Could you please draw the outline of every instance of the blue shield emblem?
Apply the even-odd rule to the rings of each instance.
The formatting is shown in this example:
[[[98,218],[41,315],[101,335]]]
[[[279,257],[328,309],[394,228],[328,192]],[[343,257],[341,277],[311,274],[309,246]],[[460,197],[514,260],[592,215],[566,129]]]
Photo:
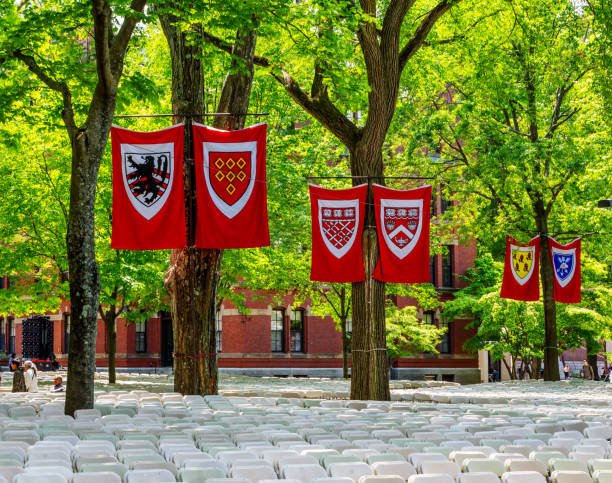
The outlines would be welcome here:
[[[569,250],[553,248],[552,251],[552,257],[555,276],[560,286],[565,287],[572,279],[575,272],[576,264],[576,250],[574,249]]]

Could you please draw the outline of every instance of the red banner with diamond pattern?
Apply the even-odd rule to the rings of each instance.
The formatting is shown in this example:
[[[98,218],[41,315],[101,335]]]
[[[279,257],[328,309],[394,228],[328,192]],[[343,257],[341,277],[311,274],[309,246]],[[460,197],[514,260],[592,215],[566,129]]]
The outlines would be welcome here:
[[[193,123],[196,173],[197,213],[195,246],[202,248],[246,248],[270,245],[269,237],[266,194],[266,167],[265,162],[266,140],[266,125],[262,124],[235,131],[224,131]]]

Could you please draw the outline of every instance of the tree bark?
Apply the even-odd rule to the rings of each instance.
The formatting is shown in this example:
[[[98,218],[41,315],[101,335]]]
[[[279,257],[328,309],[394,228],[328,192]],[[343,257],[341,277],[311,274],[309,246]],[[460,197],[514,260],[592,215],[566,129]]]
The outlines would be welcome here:
[[[342,344],[343,366],[343,378],[347,379],[349,377],[348,370],[348,357],[349,349],[351,342],[347,335],[347,329],[346,325],[348,316],[348,313],[346,301],[346,288],[343,286],[341,289],[339,294],[340,298],[340,320],[341,332]]]
[[[172,63],[172,105],[176,123],[186,120],[184,161],[185,193],[188,247],[184,249],[173,250],[165,279],[165,285],[170,297],[175,349],[174,360],[174,390],[183,394],[216,394],[218,389],[218,370],[215,329],[217,294],[223,251],[215,249],[199,249],[194,246],[196,213],[195,172],[191,126],[193,115],[202,112],[204,104],[204,81],[200,42],[202,37],[201,25],[192,25],[189,31],[182,31],[177,23],[179,19],[169,15],[163,15],[160,20],[170,48]],[[232,116],[215,118],[214,127],[227,130],[239,129],[244,126],[245,118],[243,114],[247,112],[253,75],[253,59],[256,41],[256,32],[249,30],[244,33],[238,33],[233,52],[235,56],[224,83],[218,106],[218,112],[230,112]],[[246,70],[237,68],[237,58],[246,61]]]
[[[536,223],[538,231],[540,234],[540,271],[543,293],[544,325],[545,332],[544,349],[544,381],[560,381],[560,376],[558,362],[558,339],[556,319],[556,304],[553,297],[554,271],[549,251],[547,215],[544,211],[542,202],[536,202]]]
[[[384,185],[381,145],[372,144],[368,142],[360,142],[357,148],[351,154],[351,167],[353,176],[368,176],[368,195],[365,210],[365,221],[363,233],[363,258],[366,280],[352,284],[353,327],[352,342],[351,398],[361,400],[390,400],[386,343],[385,306],[385,283],[376,280],[372,277],[379,255],[375,218],[371,185],[373,181]],[[356,185],[362,183],[364,178],[356,178],[352,184]],[[384,136],[376,135],[382,144]],[[386,129],[383,125],[379,129]]]
[[[107,345],[108,373],[109,383],[112,384],[116,383],[116,324],[117,314],[116,307],[112,306],[107,313],[101,313],[105,326]]]
[[[586,344],[587,356],[586,356],[588,364],[592,367],[594,375],[594,380],[600,380],[597,357],[600,350],[602,350],[602,346],[597,342],[587,341]]]

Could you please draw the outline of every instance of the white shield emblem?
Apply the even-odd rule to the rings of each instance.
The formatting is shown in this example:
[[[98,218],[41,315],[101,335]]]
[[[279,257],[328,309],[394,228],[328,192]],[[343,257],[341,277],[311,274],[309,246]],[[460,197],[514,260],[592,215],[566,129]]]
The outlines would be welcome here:
[[[563,249],[552,247],[552,255],[554,271],[555,276],[560,286],[563,287],[570,283],[574,276],[576,265],[576,248],[568,249]]]
[[[394,255],[401,259],[405,258],[414,248],[419,241],[422,230],[423,222],[423,200],[380,199],[380,220],[383,236],[387,245]]]
[[[251,196],[257,176],[257,141],[228,143],[203,142],[204,175],[208,191],[214,204],[227,218],[232,219],[244,208]]]
[[[170,195],[172,188],[174,172],[174,143],[162,143],[160,144],[121,144],[122,170],[122,176],[125,190],[132,205],[145,219],[150,220],[162,209]]]
[[[535,246],[519,246],[510,244],[511,258],[511,271],[517,283],[522,286],[529,281],[533,273],[536,264],[535,257]]]
[[[324,242],[329,251],[337,258],[342,258],[352,247],[357,235],[360,217],[359,216],[359,199],[351,200],[318,200],[319,229]]]

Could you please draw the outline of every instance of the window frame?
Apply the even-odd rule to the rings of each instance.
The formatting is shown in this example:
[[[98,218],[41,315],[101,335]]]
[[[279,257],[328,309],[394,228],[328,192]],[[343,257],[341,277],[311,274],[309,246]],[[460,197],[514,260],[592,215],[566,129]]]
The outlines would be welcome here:
[[[10,354],[12,353],[16,353],[15,349],[16,331],[16,326],[15,321],[13,317],[9,317],[8,320],[8,343],[9,341],[8,349],[8,353]]]
[[[215,321],[215,328],[216,352],[221,354],[222,350],[222,332],[223,318],[220,310],[216,312]]]
[[[140,354],[141,353],[147,353],[147,333],[146,326],[147,322],[140,321],[134,323],[135,327],[135,352]]]
[[[441,283],[443,288],[453,288],[454,274],[454,245],[446,245],[446,253],[442,255],[442,278]]]
[[[270,327],[271,333],[270,342],[271,340],[271,353],[281,353],[285,352],[285,329],[284,325],[285,319],[285,308],[274,308],[272,310]],[[280,315],[280,322],[278,319],[277,315]]]
[[[292,312],[290,323],[290,352],[295,353],[305,353],[304,333],[305,319],[305,312],[303,308],[294,308]],[[293,328],[295,323],[299,323],[301,328],[297,330]],[[299,347],[296,346],[297,339],[299,339]],[[296,320],[297,313],[298,315],[300,320]],[[300,335],[294,339],[294,336]]]
[[[452,333],[451,328],[451,324],[443,319],[440,319],[438,323],[438,327],[447,329],[446,333],[442,337],[438,345],[438,351],[442,354],[452,354],[452,339],[451,335]]]

